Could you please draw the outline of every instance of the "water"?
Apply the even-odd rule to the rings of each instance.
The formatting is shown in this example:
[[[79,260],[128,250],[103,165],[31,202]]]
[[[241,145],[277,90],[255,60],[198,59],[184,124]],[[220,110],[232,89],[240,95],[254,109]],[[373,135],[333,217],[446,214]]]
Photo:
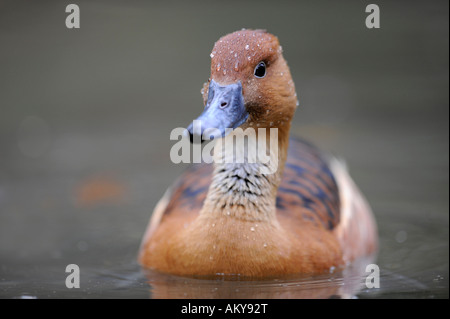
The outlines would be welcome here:
[[[358,1],[341,4],[331,1],[297,4],[278,2],[257,6],[242,3],[238,12],[233,4],[196,4],[158,5],[135,1],[124,3],[112,1],[77,2],[81,10],[81,30],[65,29],[65,6],[57,1],[4,2],[0,2],[0,151],[0,297],[5,298],[220,298],[448,298],[449,252],[449,187],[448,2],[378,2],[382,17],[380,30],[369,30],[364,27],[365,12]],[[380,289],[370,289],[364,286],[366,260],[344,271],[314,277],[306,276],[256,282],[237,277],[232,280],[185,278],[157,274],[141,269],[136,261],[139,244],[154,205],[185,167],[170,163],[170,130],[185,126],[201,112],[200,87],[208,79],[211,48],[218,37],[244,27],[265,28],[279,37],[293,74],[300,103],[291,133],[307,138],[323,148],[346,159],[352,175],[367,197],[376,215],[380,237],[380,251],[373,261],[380,267]],[[81,289],[67,289],[65,267],[74,263],[80,266]]]

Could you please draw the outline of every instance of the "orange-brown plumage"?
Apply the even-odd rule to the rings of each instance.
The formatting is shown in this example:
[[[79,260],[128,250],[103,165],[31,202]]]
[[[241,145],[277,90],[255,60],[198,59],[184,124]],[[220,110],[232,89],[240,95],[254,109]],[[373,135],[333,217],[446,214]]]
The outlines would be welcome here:
[[[370,254],[376,250],[376,227],[368,205],[342,166],[335,160],[329,161],[313,146],[303,141],[289,138],[290,123],[297,105],[297,98],[290,72],[276,37],[261,30],[242,30],[221,38],[215,45],[211,54],[211,79],[223,86],[240,82],[242,86],[242,93],[248,117],[240,128],[278,128],[278,152],[276,156],[279,165],[273,174],[263,174],[249,164],[200,164],[192,166],[178,181],[157,205],[142,244],[139,259],[141,264],[159,271],[179,275],[195,275],[236,274],[255,277],[267,277],[298,273],[315,273],[327,271],[332,267],[338,267],[358,257]],[[266,72],[264,77],[253,77],[255,67],[262,61],[266,64]],[[203,89],[204,103],[208,101],[208,82]]]

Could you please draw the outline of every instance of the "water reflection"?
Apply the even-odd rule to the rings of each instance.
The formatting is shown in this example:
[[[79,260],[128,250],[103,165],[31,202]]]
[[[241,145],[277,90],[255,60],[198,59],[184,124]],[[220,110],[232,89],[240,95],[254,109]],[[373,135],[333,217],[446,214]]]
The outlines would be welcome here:
[[[365,279],[369,273],[365,272],[366,266],[374,262],[374,255],[357,261],[342,270],[327,274],[312,276],[295,276],[266,280],[249,280],[248,278],[219,276],[214,278],[204,279],[172,276],[145,269],[143,271],[151,288],[151,298],[160,299],[203,299],[207,298],[218,299],[297,299],[352,298],[362,289],[366,288]]]

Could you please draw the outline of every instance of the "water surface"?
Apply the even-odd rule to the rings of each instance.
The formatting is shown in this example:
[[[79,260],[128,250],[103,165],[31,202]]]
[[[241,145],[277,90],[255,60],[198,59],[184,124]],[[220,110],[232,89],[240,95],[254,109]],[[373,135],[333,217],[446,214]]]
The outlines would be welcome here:
[[[360,1],[317,1],[301,4],[279,1],[257,3],[200,3],[158,4],[141,1],[77,1],[81,9],[81,29],[72,31],[65,28],[65,5],[59,1],[0,1],[0,297],[5,298],[245,298],[448,298],[449,240],[449,190],[448,1],[378,1],[381,11],[381,30],[365,29],[365,9]],[[309,139],[324,149],[346,159],[352,175],[369,200],[377,219],[380,237],[380,250],[375,262],[381,270],[380,289],[367,289],[364,284],[366,273],[359,268],[314,277],[306,276],[265,281],[182,278],[151,273],[140,268],[136,261],[139,244],[154,205],[185,167],[170,162],[170,130],[185,126],[201,112],[200,88],[209,75],[209,53],[219,36],[243,28],[264,28],[278,36],[295,81],[300,102],[292,127],[292,134]],[[66,265],[78,264],[81,271],[81,289],[66,289]]]

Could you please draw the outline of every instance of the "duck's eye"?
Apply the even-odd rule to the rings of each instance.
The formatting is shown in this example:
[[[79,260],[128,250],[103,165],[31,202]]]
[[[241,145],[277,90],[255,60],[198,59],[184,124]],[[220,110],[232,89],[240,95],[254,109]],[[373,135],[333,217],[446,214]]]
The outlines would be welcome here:
[[[266,74],[266,65],[262,60],[255,68],[254,73],[255,77],[259,78],[263,78]]]

